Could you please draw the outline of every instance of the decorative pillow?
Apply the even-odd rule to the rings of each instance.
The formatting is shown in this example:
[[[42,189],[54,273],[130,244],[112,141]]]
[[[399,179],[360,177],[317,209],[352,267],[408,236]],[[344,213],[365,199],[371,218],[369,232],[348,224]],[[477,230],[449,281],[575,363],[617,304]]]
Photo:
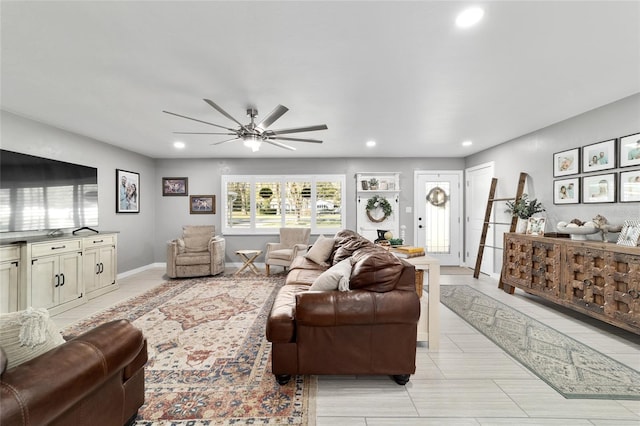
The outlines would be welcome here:
[[[328,269],[318,276],[308,290],[329,291],[333,290],[348,291],[349,289],[349,282],[352,266],[350,258],[347,258]]]
[[[323,265],[327,262],[333,250],[335,242],[333,238],[324,237],[323,235],[320,235],[304,257],[318,264]]]
[[[0,345],[7,355],[8,363],[7,369],[14,367],[40,355],[65,342],[46,309],[42,308],[36,309],[29,307],[27,310],[0,315]]]
[[[185,244],[185,252],[199,252],[208,251],[208,246],[211,236],[207,235],[201,235],[199,236],[187,236],[183,237]]]

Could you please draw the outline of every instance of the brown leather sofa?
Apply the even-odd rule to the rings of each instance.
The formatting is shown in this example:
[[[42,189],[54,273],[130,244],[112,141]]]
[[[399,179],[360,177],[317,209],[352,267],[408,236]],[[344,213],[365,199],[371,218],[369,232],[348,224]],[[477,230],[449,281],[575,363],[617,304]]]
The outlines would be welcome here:
[[[146,342],[140,330],[124,319],[103,324],[41,355],[6,371],[7,360],[3,351],[0,361],[0,425],[65,425],[120,426],[134,423],[139,407],[144,403],[144,366],[147,360]]]
[[[415,267],[351,231],[343,230],[336,234],[333,253],[327,265],[321,265],[299,255],[292,264],[284,285],[277,295],[267,320],[266,335],[272,346],[272,371],[280,385],[287,383],[292,375],[305,374],[332,375],[391,375],[398,384],[405,385],[415,370],[417,325],[420,314],[420,305],[415,286]],[[324,270],[348,257],[353,259],[348,291],[309,291],[309,287]]]

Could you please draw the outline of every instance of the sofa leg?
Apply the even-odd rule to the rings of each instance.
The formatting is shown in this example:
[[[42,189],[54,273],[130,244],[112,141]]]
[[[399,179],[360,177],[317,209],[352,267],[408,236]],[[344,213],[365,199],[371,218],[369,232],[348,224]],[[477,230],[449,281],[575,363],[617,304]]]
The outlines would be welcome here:
[[[285,385],[290,381],[291,377],[291,375],[285,374],[276,374],[275,376],[276,380],[279,385]]]
[[[270,268],[269,264],[265,264],[266,275],[269,276],[270,272]]]
[[[409,382],[410,376],[409,374],[403,374],[401,375],[393,375],[392,377],[395,382],[399,385],[404,385]]]

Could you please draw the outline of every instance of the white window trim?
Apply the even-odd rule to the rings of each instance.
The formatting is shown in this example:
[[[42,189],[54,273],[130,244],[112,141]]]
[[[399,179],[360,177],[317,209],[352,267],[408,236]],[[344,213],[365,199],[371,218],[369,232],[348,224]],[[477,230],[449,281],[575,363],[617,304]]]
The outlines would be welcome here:
[[[221,232],[225,235],[271,235],[279,233],[279,229],[256,228],[256,211],[255,207],[251,208],[250,216],[251,226],[247,228],[234,228],[228,227],[226,218],[228,197],[227,190],[229,182],[246,182],[250,184],[250,195],[252,202],[252,206],[256,205],[255,183],[260,181],[279,182],[284,186],[285,182],[298,181],[304,181],[311,182],[311,234],[333,233],[337,232],[346,226],[346,175],[327,174],[325,175],[221,175],[221,212],[223,216],[221,219]],[[335,228],[317,228],[316,223],[316,208],[317,192],[316,185],[318,181],[322,182],[329,181],[339,181],[341,184],[341,196],[340,217],[341,225]],[[281,217],[281,226],[285,227],[285,219],[286,213]],[[282,211],[285,211],[286,200],[282,199]]]

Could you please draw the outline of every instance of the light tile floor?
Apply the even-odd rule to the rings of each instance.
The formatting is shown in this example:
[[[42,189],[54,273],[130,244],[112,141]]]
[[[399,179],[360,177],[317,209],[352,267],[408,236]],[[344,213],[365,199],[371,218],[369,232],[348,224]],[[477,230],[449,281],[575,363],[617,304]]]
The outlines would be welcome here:
[[[640,425],[640,401],[577,399],[567,400],[447,308],[441,305],[441,342],[439,351],[430,351],[427,343],[420,343],[417,352],[417,371],[406,386],[399,386],[388,377],[319,376],[316,413],[318,426],[401,426],[434,425],[555,425],[562,426],[585,425],[611,426]],[[441,284],[467,284],[633,368],[640,370],[640,336],[625,331],[552,304],[517,290],[515,295],[509,295],[498,289],[496,280],[485,276],[476,279],[466,275],[441,275]],[[119,289],[54,317],[57,324],[62,327],[145,291],[164,281],[164,268],[153,268],[119,280]]]

